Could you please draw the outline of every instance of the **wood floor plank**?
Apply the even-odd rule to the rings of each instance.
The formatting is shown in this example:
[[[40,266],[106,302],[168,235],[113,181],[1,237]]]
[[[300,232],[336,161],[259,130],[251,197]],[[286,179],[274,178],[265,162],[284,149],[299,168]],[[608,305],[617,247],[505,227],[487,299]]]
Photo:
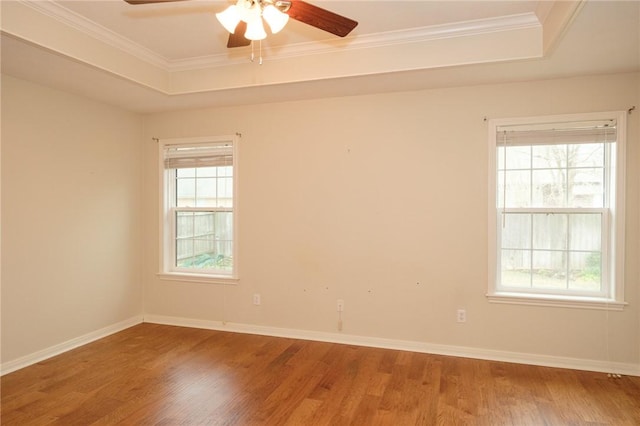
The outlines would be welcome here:
[[[0,417],[2,425],[233,425],[519,425],[640,425],[640,377],[611,378],[604,374],[327,343],[148,324],[142,324],[2,377]]]

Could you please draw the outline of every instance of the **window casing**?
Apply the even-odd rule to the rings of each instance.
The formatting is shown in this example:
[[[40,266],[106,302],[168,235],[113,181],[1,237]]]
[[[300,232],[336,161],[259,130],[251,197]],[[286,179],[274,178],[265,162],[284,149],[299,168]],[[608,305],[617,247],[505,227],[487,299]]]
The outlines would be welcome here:
[[[238,279],[237,233],[237,136],[160,140],[161,221],[160,237],[161,241],[160,260],[162,278],[186,281],[231,283]]]
[[[623,112],[611,112],[516,119],[490,120],[489,129],[490,194],[489,199],[489,300],[496,302],[590,307],[608,309],[623,309],[624,193],[624,156],[626,116]]]

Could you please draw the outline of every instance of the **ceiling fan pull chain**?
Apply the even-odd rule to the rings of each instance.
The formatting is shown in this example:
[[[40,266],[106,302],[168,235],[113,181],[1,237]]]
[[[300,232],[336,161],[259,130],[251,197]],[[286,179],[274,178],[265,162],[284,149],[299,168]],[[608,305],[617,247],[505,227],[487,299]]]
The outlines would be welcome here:
[[[254,43],[255,42],[251,41],[251,54],[250,58],[251,62],[254,62]]]
[[[259,45],[259,65],[261,65],[263,64],[262,51],[262,40],[260,40]]]

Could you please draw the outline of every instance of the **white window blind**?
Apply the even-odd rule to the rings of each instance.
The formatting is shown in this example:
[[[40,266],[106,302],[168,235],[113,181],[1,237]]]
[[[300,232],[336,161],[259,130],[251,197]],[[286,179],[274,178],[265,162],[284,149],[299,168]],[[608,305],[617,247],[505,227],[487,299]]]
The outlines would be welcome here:
[[[165,169],[226,166],[233,164],[233,144],[230,142],[222,142],[220,143],[214,143],[200,144],[191,146],[173,145],[165,145],[164,164]]]
[[[534,145],[567,144],[594,143],[616,142],[616,119],[570,123],[549,123],[534,125],[521,125],[501,126],[497,127],[497,135],[498,143],[511,146]]]

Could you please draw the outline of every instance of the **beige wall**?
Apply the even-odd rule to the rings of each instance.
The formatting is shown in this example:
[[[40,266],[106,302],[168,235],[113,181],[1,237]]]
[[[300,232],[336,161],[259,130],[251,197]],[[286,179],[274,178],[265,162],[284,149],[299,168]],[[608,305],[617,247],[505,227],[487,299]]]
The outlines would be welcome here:
[[[3,75],[2,80],[2,318],[2,363],[9,362],[141,314],[142,306],[141,267],[141,144],[142,120],[138,115]]]
[[[145,313],[154,315],[322,332],[337,332],[336,298],[345,299],[344,334],[548,356],[619,362],[636,365],[640,362],[639,225],[640,112],[630,116],[627,158],[627,245],[626,298],[630,305],[622,312],[493,304],[487,303],[487,127],[483,118],[620,110],[639,104],[638,73],[389,94],[156,114],[146,117],[144,152],[144,254]],[[158,280],[158,217],[157,148],[151,137],[168,138],[231,134],[241,131],[240,160],[240,283],[233,287]],[[467,309],[467,324],[455,323],[457,308]],[[262,306],[252,306],[252,293],[262,294]]]
[[[630,74],[448,89],[156,114],[144,118],[75,96],[2,76],[2,362],[11,361],[142,313],[142,281],[144,285],[144,311],[149,315],[337,334],[336,298],[345,299],[343,335],[380,338],[546,356],[640,364],[640,172],[640,113],[630,114],[627,163],[626,310],[619,312],[491,304],[485,298],[487,283],[487,131],[485,118],[627,109],[640,103],[640,74]],[[240,284],[228,286],[163,281],[158,279],[158,220],[157,145],[150,139],[229,134],[241,131],[240,164]],[[469,321],[463,325],[455,323],[455,310],[465,307]],[[254,292],[262,293],[262,306],[251,305]]]

